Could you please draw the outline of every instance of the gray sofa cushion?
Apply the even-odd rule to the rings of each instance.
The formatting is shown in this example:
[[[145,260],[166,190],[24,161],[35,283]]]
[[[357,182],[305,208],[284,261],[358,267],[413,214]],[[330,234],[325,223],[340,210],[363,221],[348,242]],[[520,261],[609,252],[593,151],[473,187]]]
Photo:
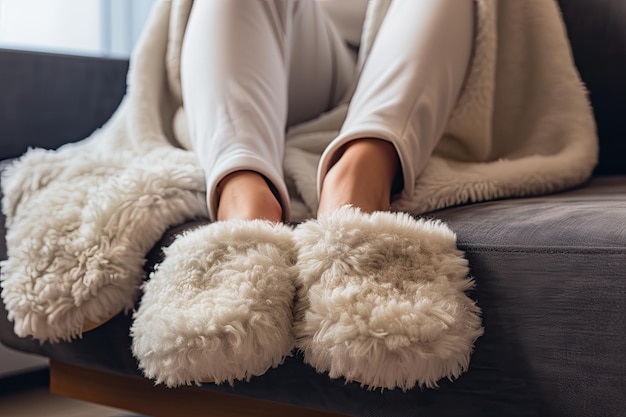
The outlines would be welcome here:
[[[458,235],[459,247],[465,251],[477,282],[476,298],[483,309],[486,333],[479,348],[492,349],[491,365],[508,375],[510,371],[527,373],[531,378],[527,382],[543,400],[542,407],[549,409],[548,415],[591,416],[621,416],[626,405],[626,296],[626,177],[597,179],[585,187],[564,193],[534,198],[499,201],[449,209],[435,215],[449,222]]]
[[[599,178],[579,189],[548,196],[490,202],[447,209],[432,215],[447,221],[457,233],[460,248],[465,251],[478,286],[471,294],[482,308],[486,334],[478,340],[469,371],[456,381],[442,381],[439,390],[372,392],[319,375],[304,364],[298,355],[288,359],[283,365],[248,383],[237,383],[234,387],[206,385],[208,389],[363,416],[402,416],[435,413],[439,416],[587,416],[591,415],[618,416],[626,407],[626,353],[623,348],[626,343],[626,274],[626,177]],[[15,337],[5,314],[0,314],[0,337],[5,344],[75,364],[139,377],[135,360],[131,357],[128,331],[131,317],[122,315],[74,342],[52,345]],[[176,234],[198,224],[192,223],[171,230],[150,254],[147,270],[160,260],[160,245],[169,245]]]
[[[0,89],[2,96],[0,100],[0,160],[17,157],[25,152],[28,147],[56,148],[66,143],[83,139],[107,121],[118,106],[126,89],[125,79],[128,68],[128,61],[123,59],[99,58],[5,50],[0,49]]]
[[[600,152],[599,163],[595,171],[595,175],[626,175],[626,165],[623,158],[626,153],[626,79],[626,53],[626,2],[622,0],[604,0],[600,1],[578,0],[558,0],[571,44],[576,65],[589,92],[597,124],[600,141]]]

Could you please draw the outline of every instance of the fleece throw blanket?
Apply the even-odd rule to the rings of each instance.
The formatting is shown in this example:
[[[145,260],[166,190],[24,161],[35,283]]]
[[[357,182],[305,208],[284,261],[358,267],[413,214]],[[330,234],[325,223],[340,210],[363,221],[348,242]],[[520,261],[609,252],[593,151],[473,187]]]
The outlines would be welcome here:
[[[110,121],[84,141],[52,151],[32,149],[4,172],[2,182],[4,197],[2,208],[7,218],[8,260],[2,263],[2,296],[17,334],[51,341],[68,340],[80,335],[84,322],[93,322],[133,307],[143,280],[145,255],[168,227],[193,219],[207,217],[204,175],[189,147],[180,87],[180,50],[193,0],[162,0],[157,2],[139,43],[131,58],[127,95]],[[574,67],[566,35],[556,2],[549,0],[500,1],[475,0],[476,26],[473,57],[466,84],[433,157],[417,181],[414,195],[405,195],[393,204],[393,209],[419,214],[447,206],[491,199],[551,192],[578,184],[589,177],[597,157],[595,126],[585,90]],[[288,131],[284,168],[293,202],[293,220],[304,220],[317,211],[315,175],[319,155],[339,130],[349,103],[348,99],[332,111]],[[390,0],[372,0],[369,5],[362,38],[358,66],[364,64]]]

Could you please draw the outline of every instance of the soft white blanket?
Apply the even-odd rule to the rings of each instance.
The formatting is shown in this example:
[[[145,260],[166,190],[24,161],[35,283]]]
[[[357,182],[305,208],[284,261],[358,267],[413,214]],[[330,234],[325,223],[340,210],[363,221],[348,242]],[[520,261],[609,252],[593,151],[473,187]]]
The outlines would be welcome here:
[[[78,336],[85,321],[94,321],[133,306],[142,281],[145,255],[167,228],[191,219],[207,217],[204,175],[189,147],[181,98],[179,65],[181,44],[193,0],[158,1],[131,60],[127,95],[112,120],[86,140],[54,151],[31,150],[3,173],[2,185],[5,196],[2,209],[7,217],[8,260],[2,263],[2,296],[18,335],[54,341]],[[585,91],[574,66],[564,27],[556,3],[550,0],[475,0],[477,19],[473,58],[467,83],[432,159],[417,181],[415,193],[397,200],[392,208],[418,214],[453,205],[506,197],[547,193],[579,184],[589,177],[597,156],[595,125]],[[348,108],[346,102],[315,120],[289,130],[284,168],[293,201],[292,215],[297,222],[316,212],[315,170],[320,153],[337,133]],[[390,1],[372,0],[369,5],[358,64],[364,63]]]

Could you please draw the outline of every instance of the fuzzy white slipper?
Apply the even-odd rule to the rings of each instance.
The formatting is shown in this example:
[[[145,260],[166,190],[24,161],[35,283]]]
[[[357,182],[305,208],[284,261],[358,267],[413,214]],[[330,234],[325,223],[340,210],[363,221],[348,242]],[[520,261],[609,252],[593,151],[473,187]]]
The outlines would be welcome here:
[[[295,229],[295,239],[299,248],[298,263],[299,274],[294,327],[297,346],[304,352],[305,361],[321,372],[328,372],[331,378],[344,377],[348,381],[357,381],[371,388],[409,389],[416,385],[432,387],[443,377],[456,378],[467,368],[474,342],[483,333],[479,309],[464,292],[472,287],[473,281],[468,278],[468,264],[456,246],[456,236],[446,225],[437,221],[416,220],[408,214],[381,212],[366,214],[350,207],[344,207],[328,215],[303,223]]]
[[[184,234],[165,250],[165,260],[158,267],[144,287],[144,294],[132,326],[133,352],[146,376],[169,386],[174,386],[211,381],[218,383],[243,379],[262,374],[271,367],[278,366],[294,347],[292,327],[296,271],[295,266],[296,254],[293,241],[293,231],[289,226],[261,221],[241,221],[236,220],[215,223]]]

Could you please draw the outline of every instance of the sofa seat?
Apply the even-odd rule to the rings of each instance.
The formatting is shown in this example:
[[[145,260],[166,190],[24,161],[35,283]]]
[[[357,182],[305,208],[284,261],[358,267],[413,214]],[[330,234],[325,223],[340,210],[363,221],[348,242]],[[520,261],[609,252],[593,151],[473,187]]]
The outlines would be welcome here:
[[[626,368],[626,354],[622,343],[626,326],[626,176],[596,177],[580,188],[552,195],[472,204],[442,210],[429,215],[446,221],[457,232],[459,248],[465,251],[477,286],[471,295],[482,309],[485,335],[478,340],[469,370],[456,381],[441,381],[439,390],[371,391],[317,374],[296,354],[279,367],[246,383],[237,383],[232,387],[207,384],[206,389],[359,416],[393,416],[426,415],[435,409],[438,416],[529,416],[618,415],[623,412]],[[3,343],[23,351],[42,354],[60,362],[141,378],[130,350],[130,315],[120,314],[111,321],[70,343],[48,344],[15,336],[4,312],[0,312],[0,333]],[[172,228],[149,254],[146,268],[148,272],[159,262],[162,246],[170,244],[178,233],[196,226],[196,222]],[[6,258],[5,247],[2,241],[2,259]],[[595,395],[584,394],[591,386]]]
[[[483,368],[492,378],[499,372],[501,380],[493,387],[501,392],[517,389],[523,391],[526,415],[613,416],[622,415],[624,394],[626,390],[626,352],[623,341],[626,328],[626,177],[595,178],[586,186],[563,193],[531,198],[497,201],[448,209],[436,214],[457,232],[459,247],[466,252],[477,286],[475,297],[483,310],[485,335],[478,343],[469,375]],[[594,396],[587,395],[593,386]]]

